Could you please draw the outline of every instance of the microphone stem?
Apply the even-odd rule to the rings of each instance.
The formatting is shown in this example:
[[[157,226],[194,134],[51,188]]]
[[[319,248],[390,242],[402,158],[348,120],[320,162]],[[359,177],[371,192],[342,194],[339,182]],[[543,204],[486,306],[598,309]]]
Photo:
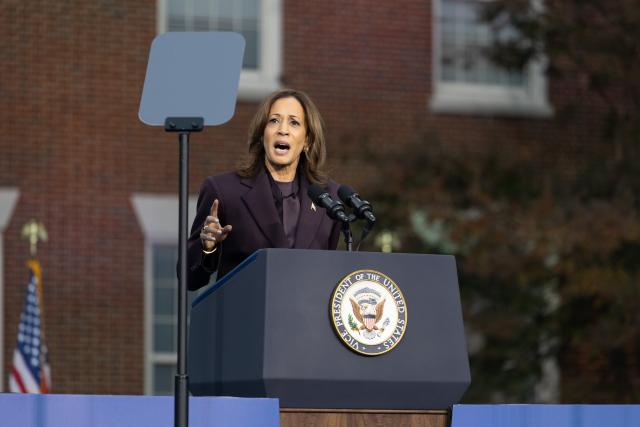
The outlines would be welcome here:
[[[347,248],[347,251],[352,251],[352,241],[353,243],[352,234],[350,228],[349,222],[343,222],[342,225],[342,232],[344,235],[344,240],[346,244]]]
[[[368,220],[362,231],[358,245],[356,247],[356,251],[359,251],[362,243],[368,235],[369,233],[372,229],[374,225],[374,222]]]

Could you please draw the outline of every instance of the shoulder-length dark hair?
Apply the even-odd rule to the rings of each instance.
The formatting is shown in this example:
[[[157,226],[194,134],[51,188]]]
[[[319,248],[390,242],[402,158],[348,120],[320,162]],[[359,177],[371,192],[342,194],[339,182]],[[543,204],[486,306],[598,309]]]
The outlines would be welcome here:
[[[267,124],[271,107],[278,99],[292,97],[299,101],[304,111],[307,136],[307,144],[300,156],[298,167],[304,174],[308,181],[313,184],[326,185],[329,180],[323,166],[326,159],[326,147],[323,121],[318,109],[306,93],[291,89],[284,89],[271,94],[260,106],[253,119],[249,128],[248,141],[249,149],[247,155],[238,168],[238,174],[244,177],[255,177],[263,167],[265,159],[265,152],[263,144],[264,131]]]

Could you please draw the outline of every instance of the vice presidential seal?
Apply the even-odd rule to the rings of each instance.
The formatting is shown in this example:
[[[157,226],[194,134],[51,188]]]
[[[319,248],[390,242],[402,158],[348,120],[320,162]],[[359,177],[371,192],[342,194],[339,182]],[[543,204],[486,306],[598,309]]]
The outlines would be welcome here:
[[[341,340],[352,350],[363,355],[374,356],[388,352],[400,342],[404,334],[407,323],[407,309],[404,297],[398,286],[385,274],[372,270],[359,270],[351,273],[341,280],[333,292],[330,308],[330,313],[335,331]]]

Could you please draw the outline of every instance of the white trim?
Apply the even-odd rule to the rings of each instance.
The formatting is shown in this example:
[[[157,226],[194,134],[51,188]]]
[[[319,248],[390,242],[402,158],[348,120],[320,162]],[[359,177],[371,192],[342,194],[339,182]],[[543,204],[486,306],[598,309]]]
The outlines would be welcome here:
[[[260,61],[261,67],[260,71],[242,71],[240,78],[238,97],[242,100],[251,101],[261,100],[268,95],[282,87],[280,80],[282,71],[283,53],[282,43],[283,35],[282,17],[283,13],[282,0],[261,0],[262,8],[260,26]]]
[[[14,208],[19,196],[19,191],[14,188],[8,188],[0,188],[0,233],[2,233],[6,227],[12,215]]]
[[[283,57],[283,28],[282,19],[283,11],[282,0],[260,0],[261,10],[259,28],[260,37],[259,58],[260,69],[256,70],[242,70],[240,77],[238,92],[238,99],[244,101],[258,101],[282,87],[281,80]],[[158,35],[167,31],[167,0],[157,0],[156,26]]]
[[[481,115],[500,115],[504,116],[546,118],[553,115],[553,109],[548,100],[548,87],[545,73],[546,61],[542,60],[536,61],[529,65],[526,70],[528,84],[527,88],[511,88],[506,86],[479,84],[449,83],[440,81],[440,54],[441,50],[440,37],[440,22],[439,18],[442,0],[434,0],[432,12],[433,27],[432,74],[433,93],[429,105],[433,113]]]
[[[166,353],[153,353],[149,356],[153,363],[166,364],[175,364],[177,361],[177,356],[176,354]]]
[[[19,190],[12,188],[0,188],[0,392],[2,392],[4,385],[4,361],[3,357],[4,353],[4,274],[3,267],[4,263],[3,238],[4,231],[13,213],[14,209],[19,197]]]
[[[168,195],[136,193],[131,198],[135,213],[146,240],[150,240],[153,243],[176,243],[178,238],[178,210],[179,206],[178,197],[173,195]],[[188,216],[192,219],[195,215],[197,198],[194,196],[189,198]]]
[[[179,227],[178,220],[179,205],[177,196],[167,195],[158,195],[137,193],[132,195],[131,200],[138,222],[145,238],[144,247],[144,394],[151,394],[153,390],[153,366],[155,362],[175,362],[177,357],[153,352],[153,295],[152,248],[154,244],[177,244]],[[197,197],[189,197],[188,218],[194,218],[196,210]]]
[[[167,12],[167,5],[166,0],[156,0],[156,30],[157,36],[167,31],[167,18],[166,20]]]

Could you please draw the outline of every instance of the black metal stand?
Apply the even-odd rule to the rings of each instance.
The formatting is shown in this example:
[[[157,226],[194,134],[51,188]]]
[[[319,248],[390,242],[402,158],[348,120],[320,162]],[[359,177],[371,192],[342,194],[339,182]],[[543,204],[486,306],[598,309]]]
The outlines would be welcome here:
[[[179,190],[179,269],[180,273],[178,287],[178,351],[174,390],[174,427],[188,427],[188,401],[189,383],[187,369],[187,249],[188,223],[188,174],[189,152],[189,140],[190,132],[202,131],[204,127],[204,118],[167,118],[165,122],[165,130],[169,132],[179,132],[180,153],[179,168],[180,179]]]
[[[356,247],[356,251],[359,251],[361,245],[372,229],[375,224],[375,222],[368,219],[367,218],[367,223],[364,227],[361,234],[360,239]]]
[[[347,251],[352,251],[352,247],[353,241],[352,235],[350,227],[350,223],[356,220],[356,217],[352,214],[348,216],[348,221],[343,221],[342,223],[341,230],[344,236],[344,240],[347,248]]]
[[[347,248],[347,251],[352,251],[352,235],[350,230],[350,226],[348,222],[343,222],[342,225],[341,230],[344,236],[344,240]]]

